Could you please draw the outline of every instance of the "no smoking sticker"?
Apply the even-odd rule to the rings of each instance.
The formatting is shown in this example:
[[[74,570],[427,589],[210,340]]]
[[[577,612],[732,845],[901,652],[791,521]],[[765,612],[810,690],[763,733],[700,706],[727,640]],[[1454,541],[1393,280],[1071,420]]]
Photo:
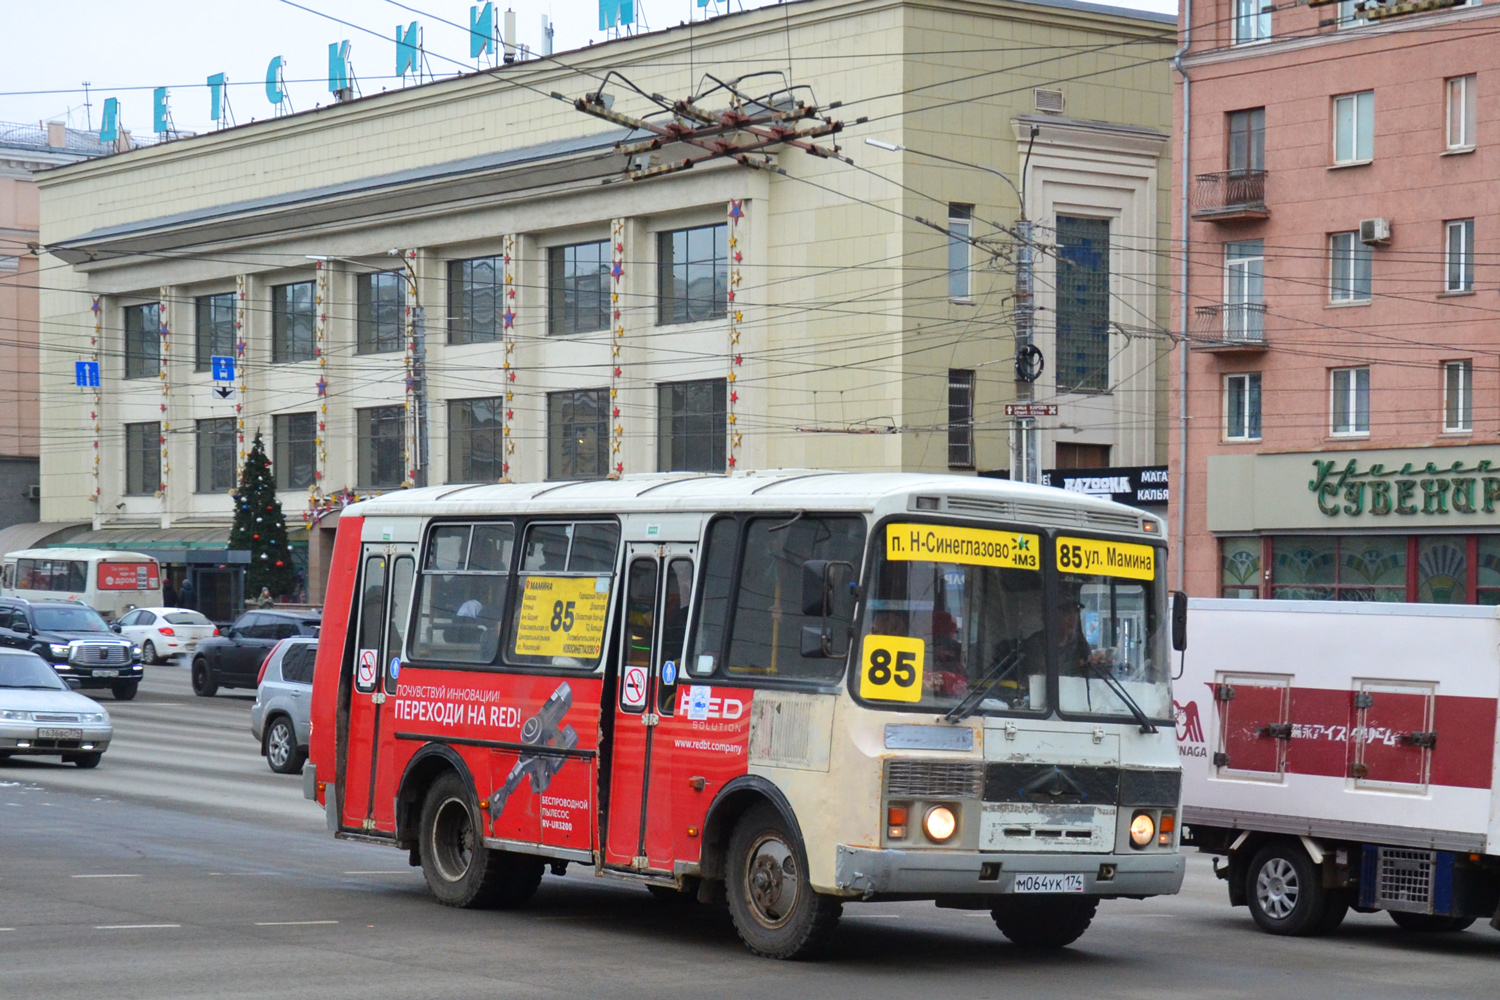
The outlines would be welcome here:
[[[633,666],[628,666],[624,673],[622,692],[622,705],[631,708],[637,708],[644,707],[646,700],[647,674],[645,667]]]
[[[364,690],[372,689],[375,683],[377,652],[372,649],[361,649],[359,655],[357,674],[357,685]]]

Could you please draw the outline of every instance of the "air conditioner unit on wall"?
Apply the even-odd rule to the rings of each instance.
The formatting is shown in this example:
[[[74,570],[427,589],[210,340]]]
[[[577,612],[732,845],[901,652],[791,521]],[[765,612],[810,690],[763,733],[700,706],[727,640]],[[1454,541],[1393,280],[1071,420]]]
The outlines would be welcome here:
[[[1059,89],[1039,89],[1034,89],[1034,108],[1038,111],[1053,114],[1061,114],[1065,108],[1065,100],[1064,93]]]
[[[30,484],[25,491],[25,497],[30,500],[40,500],[41,496],[41,489],[39,484]]]
[[[1360,223],[1359,237],[1362,243],[1373,245],[1388,243],[1391,237],[1391,224],[1389,219],[1383,218],[1364,219]]]

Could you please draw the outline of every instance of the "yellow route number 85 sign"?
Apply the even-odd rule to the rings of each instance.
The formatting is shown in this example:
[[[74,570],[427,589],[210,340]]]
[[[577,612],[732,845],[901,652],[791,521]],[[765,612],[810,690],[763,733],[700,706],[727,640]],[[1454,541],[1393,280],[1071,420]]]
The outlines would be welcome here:
[[[925,643],[922,639],[872,634],[865,637],[861,656],[860,697],[869,700],[916,702],[922,699]]]
[[[1058,536],[1056,540],[1057,565],[1060,572],[1148,580],[1155,577],[1155,549],[1147,545],[1063,536]]]

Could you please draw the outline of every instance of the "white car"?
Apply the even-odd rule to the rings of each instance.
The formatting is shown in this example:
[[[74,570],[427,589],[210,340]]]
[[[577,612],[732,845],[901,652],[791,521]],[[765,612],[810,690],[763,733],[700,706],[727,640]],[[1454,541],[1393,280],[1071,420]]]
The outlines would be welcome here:
[[[147,664],[156,664],[175,656],[193,654],[202,640],[219,634],[213,623],[198,611],[181,608],[156,607],[137,609],[126,614],[112,625],[113,630],[130,639],[141,649],[141,660]]]
[[[70,689],[47,662],[29,651],[0,648],[0,759],[21,755],[60,755],[65,763],[72,763],[81,768],[91,768],[97,766],[112,737],[112,726],[108,713],[98,703]]]

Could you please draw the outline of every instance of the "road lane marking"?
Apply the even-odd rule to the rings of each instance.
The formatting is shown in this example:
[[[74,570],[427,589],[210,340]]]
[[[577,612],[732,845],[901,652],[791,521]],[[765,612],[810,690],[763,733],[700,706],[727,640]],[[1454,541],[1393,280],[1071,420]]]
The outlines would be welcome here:
[[[142,877],[142,874],[76,874],[69,877],[76,879],[111,878],[133,878]]]
[[[901,915],[897,914],[845,914],[844,917],[850,919],[900,919]]]
[[[105,930],[144,929],[163,929],[180,928],[182,925],[175,923],[161,923],[159,924],[141,924],[119,925],[96,925],[94,929]]]
[[[341,874],[348,875],[372,875],[395,874],[405,874],[416,870],[411,868],[402,870],[374,870],[346,871]]]
[[[328,925],[338,924],[339,920],[302,920],[300,921],[284,921],[256,922],[253,926],[262,927],[293,926]]]

